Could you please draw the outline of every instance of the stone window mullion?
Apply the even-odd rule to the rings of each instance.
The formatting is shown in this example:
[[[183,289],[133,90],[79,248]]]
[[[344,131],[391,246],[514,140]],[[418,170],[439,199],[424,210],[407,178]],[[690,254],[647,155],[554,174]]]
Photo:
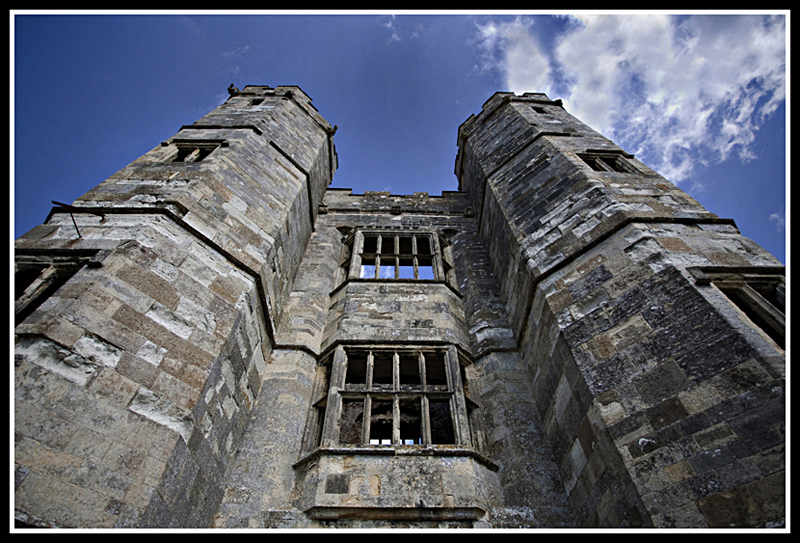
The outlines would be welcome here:
[[[381,259],[383,236],[378,234],[377,239],[377,243],[375,261],[375,273],[373,278],[378,279],[380,278]]]
[[[443,248],[440,241],[437,236],[431,236],[432,247],[433,251],[432,259],[434,270],[434,277],[438,279],[444,279],[446,276],[441,256]]]
[[[377,348],[339,345],[334,352],[330,373],[330,390],[325,407],[323,396],[317,403],[327,411],[321,417],[324,421],[318,441],[321,447],[357,446],[362,447],[377,445],[472,446],[471,431],[456,347],[391,347]],[[311,425],[308,431],[314,433]]]
[[[429,405],[428,397],[423,394],[420,399],[421,401],[422,429],[422,441],[424,445],[429,445],[432,443]]]
[[[346,354],[344,349],[341,345],[336,348],[332,365],[330,381],[330,390],[324,419],[321,443],[322,446],[327,447],[335,446],[339,441],[340,429],[340,422],[342,407],[342,398],[339,391],[345,387],[345,379],[347,364]]]
[[[354,238],[351,256],[351,261],[349,273],[349,278],[359,278],[360,274],[362,259],[362,255],[364,244],[364,234],[360,231],[356,231]]]
[[[372,415],[372,397],[370,394],[366,394],[364,400],[364,405],[362,431],[361,445],[369,445],[371,436],[370,435]]]
[[[451,411],[453,415],[456,435],[456,444],[464,446],[471,446],[471,438],[469,430],[469,423],[466,402],[463,393],[456,393],[451,396]],[[455,346],[450,346],[446,355],[446,364],[448,376],[448,389],[455,391],[464,391],[464,385],[461,380],[461,374],[459,366],[458,354]]]

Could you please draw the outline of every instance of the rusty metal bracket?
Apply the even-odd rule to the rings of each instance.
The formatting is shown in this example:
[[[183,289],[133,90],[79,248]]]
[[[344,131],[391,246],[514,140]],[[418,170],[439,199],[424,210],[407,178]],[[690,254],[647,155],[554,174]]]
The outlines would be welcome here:
[[[69,213],[79,238],[82,237],[79,230],[76,222],[73,215],[73,211],[81,213],[88,213],[99,216],[103,219],[104,218],[104,214],[79,207],[74,206],[67,204],[51,200],[52,203],[59,207],[59,210]]]

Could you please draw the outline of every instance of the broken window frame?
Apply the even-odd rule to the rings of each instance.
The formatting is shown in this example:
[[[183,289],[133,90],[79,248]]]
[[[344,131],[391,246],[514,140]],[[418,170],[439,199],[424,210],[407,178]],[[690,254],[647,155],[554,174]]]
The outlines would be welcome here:
[[[162,146],[171,146],[175,148],[173,153],[170,154],[169,161],[176,163],[191,163],[200,162],[206,159],[212,152],[221,147],[226,147],[229,145],[226,139],[174,138],[172,140],[162,143]]]
[[[636,169],[625,157],[622,152],[594,152],[588,151],[584,153],[577,153],[577,156],[588,166],[594,171],[604,173],[621,173],[626,174],[639,173]]]
[[[322,448],[375,448],[419,446],[423,447],[452,446],[473,447],[468,410],[474,410],[475,403],[468,404],[463,385],[464,373],[455,347],[377,346],[337,346],[330,361],[330,380],[324,382],[330,387],[323,400],[316,401],[319,428],[310,423],[307,433],[321,436],[316,443]],[[342,423],[349,410],[346,405],[360,405],[361,427],[349,428]],[[431,360],[439,360],[444,374],[433,383],[429,377],[428,365]],[[356,359],[365,363],[358,375],[363,375],[363,382],[356,382],[348,376],[348,366],[353,366]],[[390,420],[391,434],[385,432],[376,444],[374,432],[379,421]],[[391,379],[376,379],[376,361],[390,361],[391,368],[384,368],[383,374],[391,373]],[[444,423],[437,425],[434,406],[447,405]],[[418,432],[409,428],[406,424],[416,410],[419,414]],[[418,370],[417,379],[413,379],[409,366],[414,364],[415,357]],[[390,411],[376,412],[379,405],[390,405]]]
[[[377,281],[409,281],[440,282],[445,283],[455,290],[456,286],[455,272],[452,263],[452,256],[449,241],[442,235],[434,231],[357,229],[344,241],[340,263],[343,280]],[[430,268],[430,274],[420,272]],[[374,245],[370,240],[375,239]]]
[[[63,286],[81,269],[88,264],[92,265],[92,259],[95,255],[95,251],[89,253],[75,251],[71,253],[50,252],[46,253],[19,253],[15,255],[14,285],[15,297],[15,326],[22,322],[49,298]]]
[[[749,267],[742,268],[708,267],[704,268],[689,268],[698,285],[714,285],[734,305],[749,322],[759,329],[782,349],[785,349],[786,326],[785,321],[785,276],[783,268],[765,268]]]

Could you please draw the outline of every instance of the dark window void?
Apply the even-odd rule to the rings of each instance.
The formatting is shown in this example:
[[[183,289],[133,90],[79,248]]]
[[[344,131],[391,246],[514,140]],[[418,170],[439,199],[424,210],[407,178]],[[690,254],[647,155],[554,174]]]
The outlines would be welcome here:
[[[87,257],[76,257],[59,255],[54,257],[47,256],[31,257],[22,257],[15,262],[14,286],[15,296],[15,326],[23,321],[48,299],[67,283],[70,279],[87,261]]]
[[[373,368],[372,383],[373,387],[377,386],[386,385],[390,387],[393,383],[393,354],[388,352],[375,352],[373,355]]]
[[[594,171],[603,172],[634,173],[635,171],[624,158],[618,155],[610,155],[581,154],[577,155]]]
[[[449,400],[429,400],[430,409],[431,441],[434,444],[450,444],[455,442],[455,438]]]
[[[694,267],[687,270],[695,276],[698,285],[705,286],[713,284],[740,310],[749,321],[777,344],[781,349],[785,349],[785,276],[783,267]]]
[[[417,388],[421,385],[420,360],[418,353],[401,353],[399,356],[399,360],[400,384],[401,388],[408,388],[413,389]]]
[[[392,445],[393,423],[393,406],[391,401],[373,401],[371,406],[370,423],[369,444],[374,445]]]
[[[750,284],[746,283],[733,287],[720,286],[720,290],[757,326],[783,349],[785,349],[785,319],[783,298],[780,287],[775,285],[766,285]]]
[[[364,414],[364,400],[343,399],[342,403],[340,429],[339,436],[339,442],[343,444],[356,445],[361,443],[362,439],[362,434]]]
[[[399,427],[400,431],[400,443],[404,445],[421,445],[423,441],[421,398],[415,398],[413,399],[405,399],[399,401],[400,421]]]
[[[355,351],[356,352],[349,353],[347,361],[346,376],[345,384],[366,385],[367,369],[367,361],[368,353]]]
[[[435,353],[425,353],[425,366],[426,384],[429,389],[442,390],[447,390],[447,378],[445,368],[445,361],[443,353]]]
[[[467,421],[466,412],[457,418],[451,410],[464,403],[453,400],[457,396],[463,396],[463,391],[452,385],[464,379],[463,371],[452,376],[450,372],[458,372],[459,361],[450,359],[452,355],[448,349],[425,348],[369,349],[362,347],[344,347],[334,358],[343,369],[344,375],[338,385],[331,381],[330,397],[341,396],[341,403],[325,399],[326,409],[340,409],[341,413],[327,413],[327,425],[338,419],[338,443],[335,428],[327,435],[325,431],[319,436],[322,441],[330,434],[331,444],[350,445],[412,445],[455,444],[456,431],[454,424],[456,420]],[[467,426],[463,431],[468,435],[470,430]],[[331,374],[338,373],[333,366]]]
[[[174,139],[168,142],[161,143],[165,146],[173,145],[177,148],[177,152],[172,156],[171,161],[188,163],[201,161],[208,157],[215,150],[220,147],[226,147],[230,144],[224,139],[210,139],[186,138],[184,139]]]
[[[199,147],[193,147],[181,146],[173,159],[173,162],[199,162],[206,158],[215,148]]]

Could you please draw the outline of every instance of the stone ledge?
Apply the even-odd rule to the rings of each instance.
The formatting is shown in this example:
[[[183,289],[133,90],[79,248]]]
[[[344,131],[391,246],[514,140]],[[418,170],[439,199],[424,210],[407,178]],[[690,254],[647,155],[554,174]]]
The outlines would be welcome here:
[[[401,507],[389,508],[367,507],[312,507],[304,512],[311,518],[317,520],[339,520],[346,519],[379,520],[435,521],[471,521],[478,520],[485,515],[486,511],[479,507],[425,507],[405,508]]]

